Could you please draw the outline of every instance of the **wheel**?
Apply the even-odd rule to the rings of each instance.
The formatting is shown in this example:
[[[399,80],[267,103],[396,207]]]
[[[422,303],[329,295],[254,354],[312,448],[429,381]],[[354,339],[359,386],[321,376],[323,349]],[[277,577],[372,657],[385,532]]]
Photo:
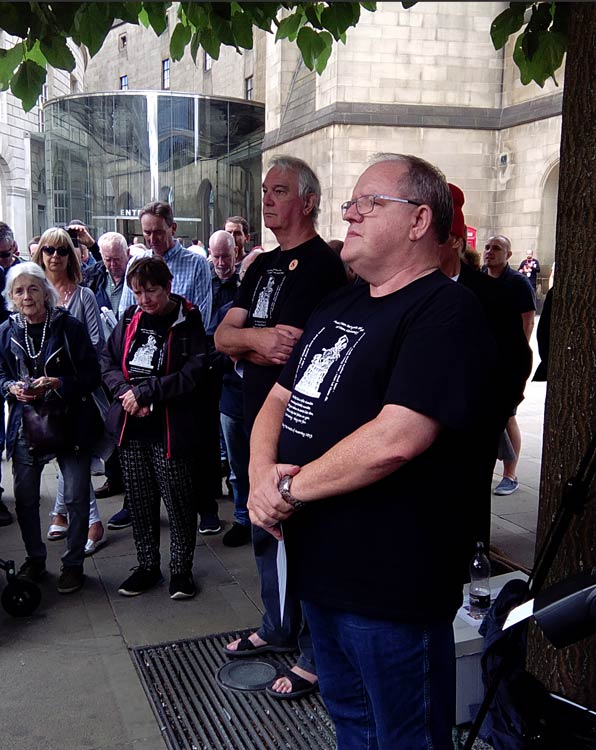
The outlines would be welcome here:
[[[36,610],[40,603],[41,599],[41,592],[38,586],[32,582],[22,579],[18,579],[8,583],[2,593],[0,600],[2,606],[7,613],[15,617],[24,617],[30,615]]]

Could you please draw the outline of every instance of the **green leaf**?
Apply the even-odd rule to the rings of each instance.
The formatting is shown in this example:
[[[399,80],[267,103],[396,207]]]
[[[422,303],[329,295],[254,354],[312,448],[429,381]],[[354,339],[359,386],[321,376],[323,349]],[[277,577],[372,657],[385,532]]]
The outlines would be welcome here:
[[[34,45],[26,50],[24,57],[26,60],[30,60],[36,63],[41,67],[45,68],[47,63],[47,59],[41,50],[39,39],[33,44]]]
[[[547,78],[552,77],[554,82],[558,85],[554,74],[562,64],[566,49],[567,40],[564,34],[546,31],[531,35],[535,38],[533,43],[534,49],[530,59],[524,49],[524,35],[520,36],[516,42],[513,58],[520,70],[520,76],[522,83],[527,84],[533,80],[542,88]]]
[[[408,9],[414,6],[414,5],[418,3],[415,1],[406,1],[402,2],[402,7],[403,5],[404,9]]]
[[[40,40],[40,48],[48,63],[54,67],[71,72],[76,66],[75,59],[67,45],[66,39],[61,36],[52,36],[52,37]]]
[[[101,3],[89,2],[81,5],[75,17],[72,37],[75,42],[85,44],[88,48],[91,56],[94,56],[102,46],[105,39],[113,23],[114,17],[110,10],[110,3]]]
[[[11,90],[15,97],[21,100],[25,112],[29,112],[35,105],[42,90],[43,85],[46,79],[46,70],[38,65],[32,60],[25,60],[21,64],[11,82]]]
[[[377,7],[377,3],[375,2],[361,2],[360,5],[362,8],[368,11],[372,12],[376,11]],[[415,2],[407,4],[409,8],[412,5],[416,4]]]
[[[215,60],[219,59],[220,49],[220,41],[210,28],[204,28],[200,34],[200,43],[204,50]]]
[[[570,5],[566,3],[558,2],[554,6],[553,21],[551,31],[567,35],[570,12]]]
[[[541,2],[532,6],[532,11],[530,19],[528,23],[527,30],[533,32],[545,31],[548,30],[552,22],[552,4],[547,2]]]
[[[183,58],[186,47],[190,41],[192,36],[192,30],[190,26],[179,22],[176,26],[171,36],[170,43],[170,53],[173,61],[178,61]]]
[[[121,2],[119,3],[112,3],[112,9],[114,13],[114,17],[131,24],[138,24],[139,20],[139,14],[142,9],[142,2]],[[67,5],[70,3],[59,3],[62,5]]]
[[[285,18],[280,21],[276,35],[276,41],[286,38],[291,41],[295,40],[299,30],[306,20],[303,10],[301,8],[297,8],[293,14]]]
[[[492,21],[490,32],[494,48],[497,50],[501,49],[506,43],[510,35],[514,34],[523,27],[525,10],[527,4],[523,3],[516,3],[504,11]]]
[[[238,46],[239,46],[245,49],[252,49],[253,45],[253,29],[252,22],[246,15],[241,12],[237,12],[232,15],[231,20],[231,26],[234,38]]]
[[[0,49],[0,87],[3,91],[7,89],[14,71],[23,59],[25,52],[25,48],[24,43],[20,42],[10,49]]]
[[[202,29],[207,23],[207,16],[200,3],[192,2],[182,4],[180,8],[188,21],[196,29]]]
[[[0,5],[1,28],[9,34],[22,38],[27,36],[33,18],[33,14],[29,4],[1,2]]]
[[[231,21],[231,7],[230,3],[217,3],[211,3],[212,13],[227,21]]]
[[[303,6],[306,17],[311,25],[316,29],[321,29],[323,28],[320,22],[320,16],[322,9],[319,3],[314,3],[310,4],[304,4]]]
[[[324,49],[325,43],[320,38],[319,34],[310,27],[304,26],[300,30],[297,36],[297,43],[303,58],[305,65],[311,70],[315,69],[315,64],[317,59]]]
[[[191,41],[190,50],[193,61],[196,66],[196,59],[198,51],[200,47],[200,32],[196,31],[193,34]]]
[[[171,4],[170,2],[144,2],[143,7],[147,14],[149,24],[158,36],[162,34],[167,29],[167,11]]]
[[[149,28],[150,24],[149,17],[147,12],[143,7],[139,12],[138,19],[141,24],[146,28]]]
[[[210,26],[213,34],[218,40],[220,44],[235,46],[235,41],[230,22],[228,22],[212,10],[208,14]]]
[[[333,37],[328,32],[324,31],[319,34],[319,38],[324,42],[324,46],[321,52],[317,57],[315,63],[315,69],[318,74],[322,74],[325,69],[333,47]]]
[[[356,8],[359,16],[359,7],[357,4],[338,2],[334,2],[323,9],[320,19],[323,27],[329,31],[337,41],[344,32],[359,19],[354,17],[354,8]]]

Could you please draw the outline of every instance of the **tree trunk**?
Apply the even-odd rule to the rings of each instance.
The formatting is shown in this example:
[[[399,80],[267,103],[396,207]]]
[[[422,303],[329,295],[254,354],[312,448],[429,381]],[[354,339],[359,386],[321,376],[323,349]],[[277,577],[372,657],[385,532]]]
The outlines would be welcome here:
[[[596,3],[575,3],[570,6],[569,44],[567,53],[563,105],[559,197],[557,221],[556,265],[540,493],[537,550],[548,531],[554,513],[560,504],[563,484],[574,475],[595,431],[596,359],[596,86]],[[556,651],[533,625],[528,654],[528,667],[546,686],[596,711],[596,636]],[[592,500],[581,517],[575,517],[554,562],[546,586],[596,565],[596,502]]]

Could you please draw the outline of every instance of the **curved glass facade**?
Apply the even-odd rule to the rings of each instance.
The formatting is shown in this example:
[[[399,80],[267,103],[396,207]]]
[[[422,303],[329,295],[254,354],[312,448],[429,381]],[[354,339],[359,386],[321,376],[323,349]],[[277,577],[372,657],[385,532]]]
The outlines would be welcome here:
[[[253,241],[259,243],[260,219],[261,146],[264,129],[264,105],[238,100],[153,91],[149,92],[123,92],[69,96],[48,102],[45,107],[45,159],[48,225],[65,223],[76,217],[88,224],[96,237],[106,231],[120,231],[130,241],[142,234],[137,212],[150,200],[165,200],[172,204],[177,225],[177,235],[184,245],[194,238],[202,239],[205,244],[213,230],[223,227],[226,216],[239,214],[246,217],[254,234]]]

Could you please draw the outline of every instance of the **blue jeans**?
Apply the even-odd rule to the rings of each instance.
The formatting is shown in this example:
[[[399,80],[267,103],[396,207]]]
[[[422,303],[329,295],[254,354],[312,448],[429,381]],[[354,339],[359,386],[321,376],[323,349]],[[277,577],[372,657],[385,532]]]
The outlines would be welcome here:
[[[246,527],[250,526],[249,516],[247,506],[249,491],[248,469],[249,463],[249,436],[242,418],[237,419],[221,413],[220,422],[224,437],[230,469],[230,482],[232,486],[234,503],[234,517],[236,522]]]
[[[39,513],[41,473],[51,457],[36,458],[30,454],[26,440],[20,434],[15,444],[12,460],[12,467],[14,483],[15,509],[26,551],[27,557],[41,561],[46,559],[46,547],[42,537]],[[69,519],[69,523],[66,541],[66,551],[62,557],[64,567],[82,566],[89,522],[90,492],[90,453],[66,451],[56,457],[61,471],[64,477],[66,508]]]
[[[321,694],[335,726],[337,735],[337,750],[452,750],[452,729],[455,718],[455,655],[452,621],[422,625],[374,619],[303,602],[303,609],[311,630]]]

